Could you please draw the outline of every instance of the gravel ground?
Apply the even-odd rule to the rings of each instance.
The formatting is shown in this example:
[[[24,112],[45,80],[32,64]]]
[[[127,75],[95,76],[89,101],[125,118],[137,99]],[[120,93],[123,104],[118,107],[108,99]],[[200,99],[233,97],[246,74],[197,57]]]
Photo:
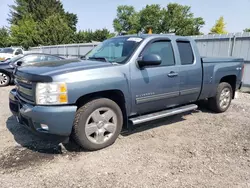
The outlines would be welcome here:
[[[74,150],[70,147],[60,144],[61,139],[47,136],[40,139],[35,135],[16,123],[8,108],[8,92],[12,87],[0,88],[0,182],[1,188],[20,187],[85,187],[165,187],[250,187],[250,94],[239,93],[238,98],[234,100],[231,107],[225,114],[214,114],[204,109],[200,109],[194,112],[176,116],[143,125],[130,132],[124,132],[112,147],[95,152],[89,152]]]

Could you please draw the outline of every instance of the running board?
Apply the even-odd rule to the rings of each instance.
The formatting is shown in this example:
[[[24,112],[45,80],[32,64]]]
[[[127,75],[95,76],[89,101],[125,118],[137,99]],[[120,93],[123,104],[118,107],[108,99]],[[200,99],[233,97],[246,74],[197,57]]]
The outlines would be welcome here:
[[[150,114],[144,115],[137,117],[129,119],[133,124],[134,125],[135,125],[158,119],[171,116],[182,113],[194,110],[198,108],[198,106],[194,104],[189,104],[191,105],[188,105],[172,109],[162,111]]]

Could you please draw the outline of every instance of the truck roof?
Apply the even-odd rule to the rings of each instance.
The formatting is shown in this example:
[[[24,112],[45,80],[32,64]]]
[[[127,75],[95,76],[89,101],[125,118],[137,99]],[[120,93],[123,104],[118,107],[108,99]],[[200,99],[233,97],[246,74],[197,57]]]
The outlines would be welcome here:
[[[163,37],[167,37],[171,39],[185,39],[192,40],[192,38],[188,36],[182,36],[170,34],[135,34],[131,35],[122,35],[114,37],[114,38],[123,37],[139,37],[144,39],[148,38],[152,38],[156,37],[154,38]]]

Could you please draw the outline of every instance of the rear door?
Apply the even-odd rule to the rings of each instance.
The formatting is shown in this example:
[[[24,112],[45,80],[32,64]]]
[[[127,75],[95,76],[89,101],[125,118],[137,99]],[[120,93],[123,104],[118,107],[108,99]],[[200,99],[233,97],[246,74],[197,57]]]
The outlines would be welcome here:
[[[179,67],[180,87],[180,95],[179,100],[180,104],[182,104],[196,101],[198,98],[201,90],[202,80],[202,70],[201,59],[195,55],[196,50],[194,44],[188,40],[184,39],[177,39],[176,42],[179,55],[178,55],[180,63]]]

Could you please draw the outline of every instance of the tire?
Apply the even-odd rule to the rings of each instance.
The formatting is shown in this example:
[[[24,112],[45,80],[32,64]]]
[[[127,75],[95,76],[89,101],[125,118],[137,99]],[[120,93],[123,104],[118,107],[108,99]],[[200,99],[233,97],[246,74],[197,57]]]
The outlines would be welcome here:
[[[10,81],[10,79],[9,75],[5,74],[7,73],[0,72],[0,87],[4,87],[9,85]]]
[[[102,149],[109,146],[113,144],[118,137],[122,129],[123,121],[123,115],[121,110],[119,106],[113,101],[109,99],[105,98],[99,98],[101,99],[96,99],[89,102],[80,107],[77,111],[74,122],[72,134],[73,138],[76,142],[78,144],[84,149],[92,151]]]
[[[209,104],[209,108],[213,111],[217,113],[221,113],[226,111],[230,106],[233,95],[233,91],[231,85],[229,83],[223,82],[221,83],[220,83],[217,89],[216,94],[213,98],[211,98],[208,100]]]

